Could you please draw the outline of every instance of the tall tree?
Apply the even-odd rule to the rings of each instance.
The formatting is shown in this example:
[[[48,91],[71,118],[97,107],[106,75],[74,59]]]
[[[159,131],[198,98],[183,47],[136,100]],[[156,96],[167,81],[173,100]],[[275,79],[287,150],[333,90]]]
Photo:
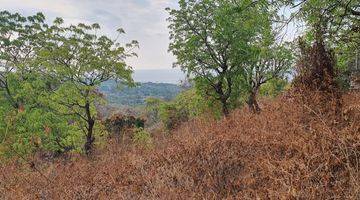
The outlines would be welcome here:
[[[115,80],[124,84],[134,84],[131,77],[132,71],[131,67],[125,63],[125,58],[136,55],[132,51],[138,44],[135,40],[123,46],[115,40],[113,40],[106,36],[100,36],[96,33],[100,31],[100,26],[97,24],[88,25],[82,24],[68,26],[64,26],[62,18],[57,18],[47,34],[48,40],[47,48],[40,53],[41,61],[47,68],[47,73],[51,74],[63,84],[56,90],[49,103],[58,114],[75,116],[77,120],[73,122],[81,127],[86,137],[84,149],[88,155],[91,151],[95,139],[94,130],[96,123],[96,104],[102,102],[101,94],[97,92],[97,88],[101,83],[111,79]],[[124,33],[123,29],[118,29],[119,36]]]
[[[178,66],[190,76],[194,77],[196,85],[200,92],[204,91],[205,95],[209,96],[222,103],[223,115],[228,115],[232,103],[232,97],[240,95],[238,88],[239,80],[238,76],[242,73],[241,63],[250,58],[250,54],[251,42],[256,36],[261,29],[263,23],[268,14],[267,5],[267,1],[253,1],[247,0],[241,1],[219,0],[179,0],[179,9],[166,9],[170,12],[169,23],[171,44],[168,49],[177,57],[177,61],[173,66]]]
[[[257,101],[257,96],[262,85],[273,79],[284,79],[286,74],[289,73],[292,66],[292,60],[293,60],[291,51],[284,45],[276,44],[272,41],[269,45],[264,43],[264,38],[260,43],[261,46],[255,48],[254,54],[254,59],[248,64],[244,67],[245,75],[245,79],[247,84],[248,92],[248,98],[247,103],[251,112],[256,113],[260,113],[261,109]]]

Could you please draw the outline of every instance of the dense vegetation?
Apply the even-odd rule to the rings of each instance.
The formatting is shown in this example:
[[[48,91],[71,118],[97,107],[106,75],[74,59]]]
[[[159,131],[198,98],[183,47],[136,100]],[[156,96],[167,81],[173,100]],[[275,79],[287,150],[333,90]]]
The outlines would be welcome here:
[[[133,49],[138,46],[136,40],[123,45],[108,37],[97,35],[101,27],[97,24],[65,25],[60,17],[48,25],[42,13],[26,17],[16,13],[0,12],[0,137],[0,198],[81,199],[238,199],[360,199],[360,155],[359,132],[360,110],[359,91],[348,91],[349,74],[360,46],[359,23],[360,13],[357,1],[320,0],[280,1],[257,0],[179,0],[179,8],[169,10],[170,50],[177,59],[175,66],[181,68],[188,76],[179,86],[150,83],[139,85],[132,80],[132,68],[126,64],[126,58],[134,56]],[[281,38],[282,28],[294,20],[304,25],[303,35],[294,41],[282,42]],[[144,105],[135,112],[106,107],[106,95],[112,104]],[[290,19],[279,15],[279,11],[284,8],[291,12]],[[125,32],[118,29],[119,36]]]
[[[40,13],[33,16],[24,17],[19,14],[13,14],[3,10],[0,14],[0,30],[1,36],[0,41],[1,85],[1,119],[0,124],[2,145],[4,145],[7,153],[24,154],[39,150],[48,150],[60,153],[70,149],[79,149],[79,143],[84,143],[84,151],[89,154],[95,140],[96,131],[99,127],[97,120],[96,104],[101,104],[103,99],[96,89],[103,82],[110,80],[115,80],[124,84],[133,84],[131,76],[132,70],[123,60],[128,57],[133,56],[132,49],[138,45],[136,41],[123,45],[105,36],[100,36],[96,34],[101,27],[97,24],[87,25],[83,24],[64,26],[62,18],[57,18],[51,25],[45,24],[45,17]],[[118,29],[119,36],[124,33],[123,29]]]

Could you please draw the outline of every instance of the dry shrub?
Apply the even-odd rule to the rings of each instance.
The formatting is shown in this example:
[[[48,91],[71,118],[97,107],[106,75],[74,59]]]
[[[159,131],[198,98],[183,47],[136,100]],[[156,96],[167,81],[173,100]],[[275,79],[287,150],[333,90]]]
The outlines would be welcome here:
[[[297,75],[293,83],[293,89],[292,94],[303,106],[304,114],[309,113],[321,115],[328,119],[339,120],[341,112],[342,100],[341,98],[342,94],[340,87],[336,81],[335,58],[334,53],[329,49],[327,49],[320,34],[318,32],[316,41],[309,47],[301,38],[299,41],[300,56],[297,62]],[[308,118],[308,115],[303,116]]]

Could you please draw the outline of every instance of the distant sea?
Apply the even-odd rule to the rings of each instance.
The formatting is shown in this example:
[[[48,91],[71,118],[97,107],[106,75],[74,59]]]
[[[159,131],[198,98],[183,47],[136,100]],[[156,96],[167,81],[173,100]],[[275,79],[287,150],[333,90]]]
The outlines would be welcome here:
[[[160,83],[168,83],[177,84],[182,80],[184,80],[185,76],[185,75],[181,70],[177,69],[140,69],[134,71],[133,77],[136,82],[140,82],[143,83],[147,82]]]

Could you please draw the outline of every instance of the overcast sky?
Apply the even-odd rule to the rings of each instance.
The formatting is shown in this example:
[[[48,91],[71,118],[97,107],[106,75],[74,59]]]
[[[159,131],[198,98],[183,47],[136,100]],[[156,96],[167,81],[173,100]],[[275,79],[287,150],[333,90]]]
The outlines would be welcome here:
[[[169,7],[176,7],[177,0],[0,0],[0,9],[14,12],[18,12],[24,15],[31,15],[37,12],[43,12],[50,22],[56,17],[62,17],[66,23],[76,24],[80,22],[91,23],[99,23],[106,34],[115,34],[116,29],[120,27],[127,31],[123,41],[138,40],[141,48],[137,50],[138,58],[130,59],[128,63],[136,69],[171,69],[174,58],[171,54],[167,52],[169,42],[169,38],[166,19],[168,15],[164,8]]]

